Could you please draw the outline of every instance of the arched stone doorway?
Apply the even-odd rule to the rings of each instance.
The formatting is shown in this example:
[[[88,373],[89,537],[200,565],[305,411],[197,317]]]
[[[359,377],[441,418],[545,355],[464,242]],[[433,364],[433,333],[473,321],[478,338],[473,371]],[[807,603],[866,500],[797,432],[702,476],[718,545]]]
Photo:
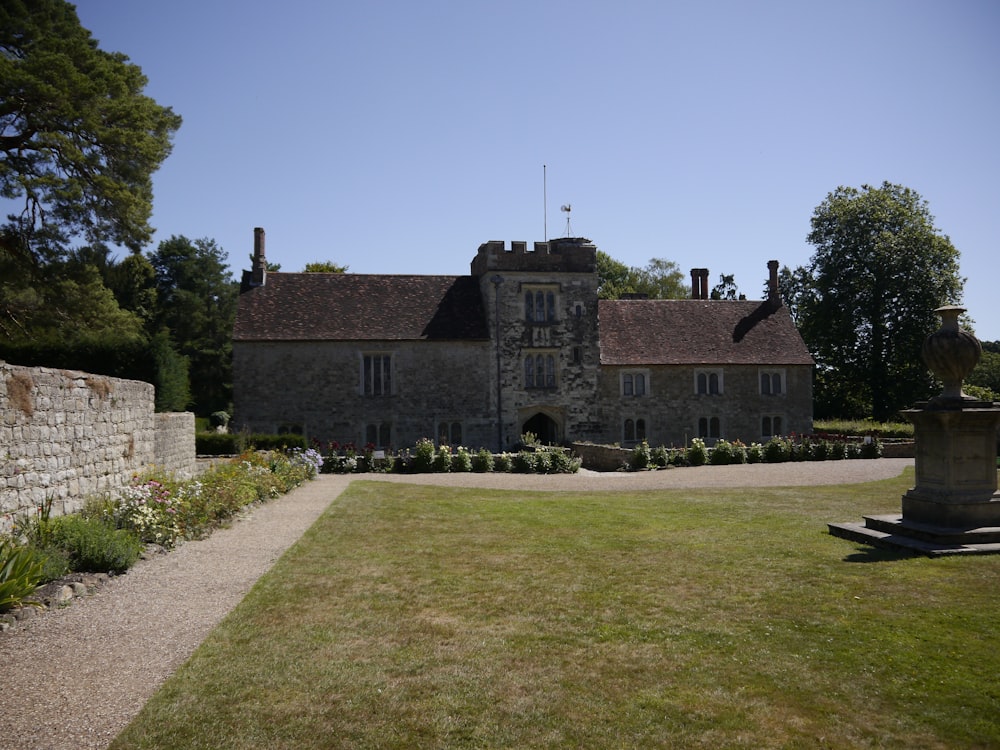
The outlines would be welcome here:
[[[523,422],[521,430],[522,434],[530,432],[537,436],[538,441],[542,444],[559,444],[562,439],[562,432],[560,424],[554,419],[548,415],[542,412],[538,412]]]

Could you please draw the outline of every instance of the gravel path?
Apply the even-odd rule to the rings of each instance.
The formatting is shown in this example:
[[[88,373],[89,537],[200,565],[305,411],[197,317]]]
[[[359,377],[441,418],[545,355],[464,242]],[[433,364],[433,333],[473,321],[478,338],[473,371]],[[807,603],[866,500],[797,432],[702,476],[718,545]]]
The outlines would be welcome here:
[[[255,509],[249,516],[201,541],[185,543],[172,553],[141,562],[126,575],[116,577],[94,594],[74,601],[70,606],[40,616],[0,636],[0,749],[80,750],[106,747],[166,679],[171,675],[254,584],[347,486],[353,477],[324,475],[281,498]],[[461,475],[377,476],[382,481],[508,489],[540,489],[556,491],[610,490],[636,491],[666,488],[814,485],[860,482],[897,476],[913,459],[881,459],[818,463],[687,468],[656,472],[603,474],[585,471],[575,475]]]

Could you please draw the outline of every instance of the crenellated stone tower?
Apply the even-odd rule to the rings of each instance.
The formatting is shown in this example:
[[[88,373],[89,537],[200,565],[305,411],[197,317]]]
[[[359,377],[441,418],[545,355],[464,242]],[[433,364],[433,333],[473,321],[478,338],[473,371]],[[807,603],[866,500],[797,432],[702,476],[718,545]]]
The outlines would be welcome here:
[[[478,278],[494,348],[495,365],[491,376],[491,399],[499,449],[506,449],[516,444],[524,432],[534,433],[542,442],[559,443],[568,434],[579,440],[598,433],[599,427],[590,423],[591,405],[596,392],[599,359],[596,246],[584,238],[563,238],[535,243],[530,250],[526,242],[493,241],[482,244],[471,264],[472,275]]]

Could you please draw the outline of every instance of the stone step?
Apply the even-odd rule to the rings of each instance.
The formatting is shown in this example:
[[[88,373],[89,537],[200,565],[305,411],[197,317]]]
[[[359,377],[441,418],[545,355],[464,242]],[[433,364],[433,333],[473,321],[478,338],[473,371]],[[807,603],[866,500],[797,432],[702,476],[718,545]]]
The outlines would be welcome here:
[[[892,534],[901,534],[937,544],[987,544],[1000,543],[1000,527],[987,527],[964,529],[927,524],[906,519],[898,514],[863,516],[865,524],[868,528]]]
[[[895,529],[896,533],[868,527],[865,523],[828,523],[829,533],[836,537],[881,548],[933,557],[957,555],[1000,554],[1000,543],[937,543],[907,535],[900,526]]]

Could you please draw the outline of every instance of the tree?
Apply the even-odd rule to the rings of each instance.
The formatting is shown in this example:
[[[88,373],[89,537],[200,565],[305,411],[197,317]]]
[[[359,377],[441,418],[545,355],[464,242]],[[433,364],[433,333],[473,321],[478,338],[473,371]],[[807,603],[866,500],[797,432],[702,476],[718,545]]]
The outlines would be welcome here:
[[[959,276],[958,251],[936,228],[926,202],[912,189],[884,182],[881,187],[837,188],[815,209],[807,239],[816,248],[807,268],[781,274],[782,291],[790,294],[798,326],[817,363],[815,413],[822,417],[873,417],[878,420],[890,419],[900,410],[934,394],[935,385],[920,356],[923,340],[941,325],[934,308],[960,301],[964,279]]]
[[[684,284],[685,276],[676,262],[658,258],[652,258],[644,268],[632,270],[635,277],[635,291],[646,296],[651,299],[681,299],[690,297],[690,288]]]
[[[321,262],[311,262],[306,264],[303,272],[310,273],[347,273],[348,266],[334,263],[330,261],[323,261]]]
[[[173,236],[161,242],[150,260],[156,274],[157,300],[157,327],[169,329],[171,339],[178,353],[187,358],[190,365],[190,388],[194,410],[201,415],[229,409],[231,396],[231,336],[239,284],[234,282],[225,262],[225,252],[211,239],[190,240],[183,236]]]
[[[684,276],[675,262],[653,257],[644,268],[630,267],[601,251],[597,251],[597,271],[599,279],[598,294],[600,299],[618,299],[628,295],[643,295],[651,299],[677,299],[690,297],[690,288],[684,284]]]
[[[109,337],[130,340],[143,337],[142,321],[131,312],[120,307],[113,293],[105,286],[98,265],[71,259],[33,268],[31,273],[21,273],[0,279],[0,298],[5,314],[0,321],[0,338],[13,342],[61,341],[68,344],[82,340]]]
[[[1000,342],[982,342],[983,350],[979,361],[976,367],[965,380],[968,385],[972,385],[987,389],[994,394],[1000,395]]]
[[[18,0],[0,4],[0,197],[21,203],[20,213],[8,215],[8,230],[1,237],[10,252],[30,250],[34,257],[62,255],[73,238],[81,237],[89,244],[108,242],[138,250],[151,238],[152,176],[171,151],[171,140],[182,119],[142,93],[148,79],[124,54],[103,52],[80,22],[72,5],[62,0]]]
[[[733,274],[720,274],[720,282],[710,291],[710,298],[714,300],[732,300],[745,299],[745,295],[740,295]]]
[[[603,251],[598,250],[596,254],[596,265],[598,276],[598,296],[602,299],[619,299],[623,294],[633,290],[627,288],[630,270],[627,265],[613,258]]]

